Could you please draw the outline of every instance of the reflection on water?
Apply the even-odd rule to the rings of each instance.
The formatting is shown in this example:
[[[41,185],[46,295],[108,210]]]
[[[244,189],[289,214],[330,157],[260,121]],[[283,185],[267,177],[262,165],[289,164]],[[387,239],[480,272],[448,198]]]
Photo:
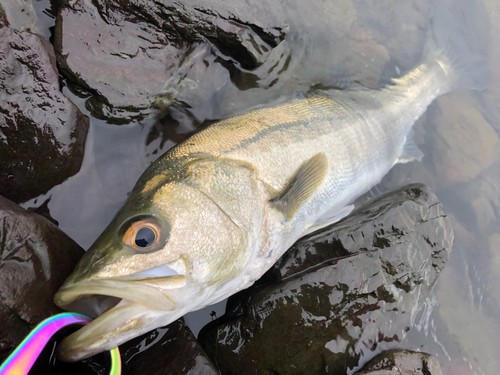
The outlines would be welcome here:
[[[393,77],[403,74],[417,64],[429,31],[429,22],[433,9],[432,1],[381,1],[371,4],[356,0],[315,1],[311,2],[289,0],[286,8],[291,30],[286,39],[270,52],[266,61],[254,70],[237,69],[217,76],[227,79],[216,92],[205,90],[210,96],[197,98],[159,121],[149,120],[139,124],[112,126],[92,118],[83,168],[80,172],[38,199],[25,203],[25,207],[40,205],[50,196],[49,210],[64,231],[86,249],[95,240],[123,203],[142,171],[155,159],[202,124],[265,104],[320,86],[343,87],[354,81],[368,87],[375,87]],[[383,191],[414,182],[422,182],[431,187],[443,203],[444,212],[450,216],[455,230],[455,243],[448,263],[438,279],[435,296],[431,296],[406,337],[398,346],[428,352],[439,358],[445,374],[491,374],[500,372],[497,350],[500,346],[500,156],[499,122],[500,106],[498,91],[500,51],[500,3],[492,0],[477,3],[447,0],[446,4],[459,16],[469,43],[487,55],[492,69],[492,83],[484,93],[461,91],[438,98],[415,126],[415,139],[426,155],[422,162],[396,166],[377,189]],[[210,320],[210,307],[200,314],[190,316],[194,326]],[[224,55],[209,60],[216,71],[225,70]],[[86,115],[84,100],[64,90]],[[378,350],[393,347],[391,343],[382,343]],[[366,360],[374,354],[366,351]]]

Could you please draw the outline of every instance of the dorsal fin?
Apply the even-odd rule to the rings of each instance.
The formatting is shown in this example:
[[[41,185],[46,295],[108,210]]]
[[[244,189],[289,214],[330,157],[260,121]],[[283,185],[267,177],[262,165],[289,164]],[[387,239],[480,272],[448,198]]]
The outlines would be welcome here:
[[[272,202],[278,207],[283,210],[286,219],[289,220],[297,211],[312,195],[322,183],[328,171],[328,160],[324,152],[317,154],[303,163],[279,195]]]

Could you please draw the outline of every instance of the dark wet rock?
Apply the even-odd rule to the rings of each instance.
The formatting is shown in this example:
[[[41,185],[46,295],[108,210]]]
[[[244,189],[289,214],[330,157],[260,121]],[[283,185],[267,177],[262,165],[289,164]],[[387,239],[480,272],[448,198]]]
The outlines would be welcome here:
[[[121,345],[119,349],[122,363],[122,375],[156,375],[173,374],[214,375],[219,374],[210,361],[190,330],[181,318],[167,326],[158,328]],[[69,331],[64,333],[55,335],[35,364],[34,368],[30,371],[30,375],[43,375],[47,374],[58,375],[70,374],[75,375],[101,375],[109,373],[109,352],[101,353],[78,362],[70,363],[61,362],[55,356],[53,349],[64,337],[70,334]]]
[[[378,355],[365,364],[361,370],[355,374],[376,375],[442,375],[442,371],[438,359],[431,355],[426,353],[404,350],[389,350]]]
[[[69,363],[58,360],[54,349],[67,336],[81,327],[74,325],[62,329],[53,335],[40,354],[33,366],[29,371],[29,375],[65,375],[69,374],[74,375],[100,375],[109,374],[111,361],[109,352],[106,351],[80,361]]]
[[[59,14],[56,24],[55,46],[60,67],[66,76],[74,83],[73,88],[78,91],[82,88],[92,94],[85,104],[95,117],[118,123],[125,123],[158,113],[173,102],[187,103],[194,107],[201,99],[206,100],[220,90],[229,80],[229,72],[221,63],[234,66],[235,62],[249,68],[256,67],[266,60],[269,53],[285,36],[287,27],[282,1],[268,1],[232,2],[230,7],[218,0],[194,1],[162,1],[126,0],[100,1],[82,0],[77,2],[67,3]],[[215,45],[222,53],[217,55],[211,52]]]
[[[377,199],[340,223],[308,237],[295,244],[265,276],[251,288],[229,298],[225,316],[205,327],[199,335],[200,342],[223,374],[264,373],[345,373],[347,368],[355,368],[362,354],[375,350],[380,341],[386,345],[397,344],[411,327],[448,257],[453,238],[452,227],[435,195],[424,185],[412,185]]]
[[[52,46],[46,38],[26,31],[22,32],[4,26],[0,31],[0,151],[2,157],[0,161],[0,194],[18,203],[40,195],[74,174],[80,169],[88,125],[88,119],[60,92],[58,71]]]
[[[264,60],[270,49],[284,39],[287,28],[287,22],[284,12],[284,0],[271,1],[267,0],[261,1],[252,0],[248,1],[232,2],[230,7],[226,2],[219,0],[189,0],[177,1],[167,0],[155,2],[140,0],[119,0],[109,1],[101,0],[95,2],[104,20],[111,24],[120,22],[125,18],[130,22],[139,22],[144,20],[163,29],[170,43],[177,45],[183,45],[186,41],[192,43],[210,41],[242,64],[253,68]]]
[[[86,97],[86,106],[95,117],[117,124],[139,121],[145,117],[155,115],[162,118],[173,103],[195,110],[195,117],[201,120],[223,118],[257,105],[267,104],[278,98],[324,86],[344,87],[353,80],[367,87],[378,87],[381,75],[385,77],[384,82],[414,67],[421,56],[431,15],[430,0],[404,0],[395,6],[391,0],[368,4],[362,1],[340,0],[334,2],[289,0],[237,2],[225,3],[215,0],[164,1],[126,0],[101,1],[81,0],[76,2],[65,1],[56,23],[55,44],[59,65],[75,93]]]
[[[0,197],[0,336],[0,357],[4,356],[14,347],[19,344],[34,326],[44,319],[62,311],[52,303],[53,296],[66,278],[71,273],[77,262],[84,252],[78,245],[53,224],[41,216],[23,209],[7,199]]]
[[[127,375],[145,374],[152,375],[175,374],[218,374],[217,370],[210,361],[189,328],[184,323],[184,319],[180,319],[167,326],[159,328],[136,338],[120,346],[123,367],[122,374]]]

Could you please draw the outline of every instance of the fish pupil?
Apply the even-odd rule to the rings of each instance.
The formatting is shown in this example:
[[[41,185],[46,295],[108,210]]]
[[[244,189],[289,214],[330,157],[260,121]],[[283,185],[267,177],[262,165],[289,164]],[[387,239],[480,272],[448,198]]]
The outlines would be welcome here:
[[[155,232],[150,228],[145,227],[147,228],[141,228],[137,233],[135,239],[135,244],[139,247],[147,247],[151,245],[155,240],[156,236]]]

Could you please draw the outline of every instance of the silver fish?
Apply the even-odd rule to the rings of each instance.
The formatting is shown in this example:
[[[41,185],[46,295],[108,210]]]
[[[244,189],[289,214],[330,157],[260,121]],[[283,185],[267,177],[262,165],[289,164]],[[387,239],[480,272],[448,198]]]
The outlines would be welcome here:
[[[130,197],[107,228],[83,257],[75,270],[55,296],[55,303],[65,309],[86,313],[99,318],[65,339],[59,347],[60,359],[75,361],[112,348],[147,331],[167,324],[189,312],[217,302],[251,285],[298,239],[309,233],[338,221],[352,210],[352,202],[380,181],[395,164],[422,157],[408,138],[412,126],[436,97],[458,87],[479,88],[484,85],[484,75],[475,70],[469,51],[435,48],[417,68],[380,90],[361,89],[318,93],[270,108],[261,109],[220,121],[201,131],[170,150],[150,166],[139,179]],[[455,55],[466,56],[458,62]]]

